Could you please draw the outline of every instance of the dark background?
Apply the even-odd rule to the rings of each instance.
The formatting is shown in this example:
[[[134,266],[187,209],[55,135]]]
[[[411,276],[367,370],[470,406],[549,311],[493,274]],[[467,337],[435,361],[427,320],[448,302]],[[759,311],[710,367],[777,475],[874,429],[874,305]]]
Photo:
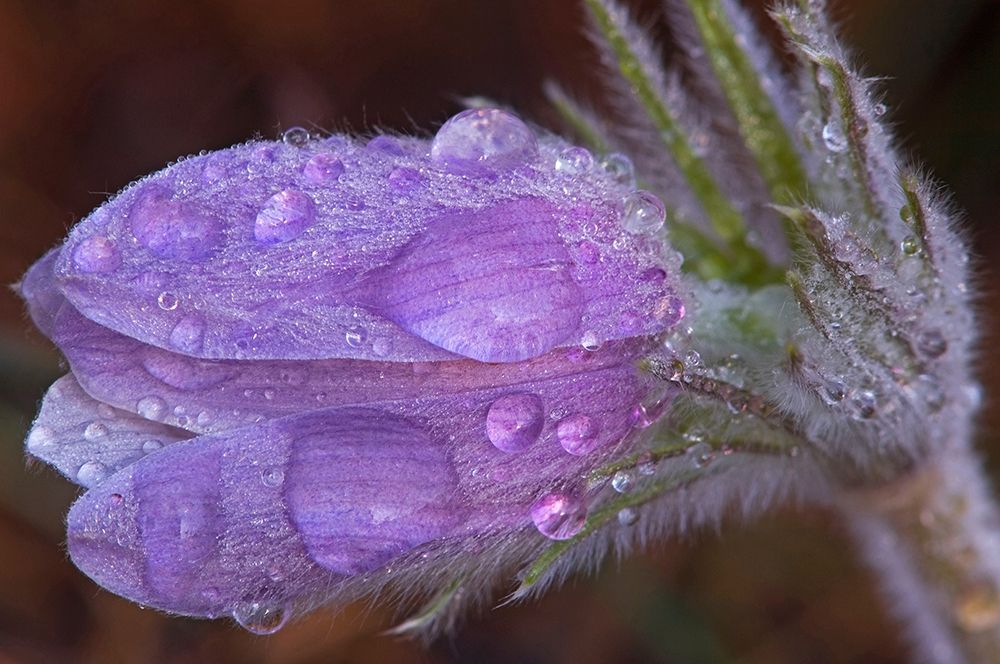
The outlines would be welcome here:
[[[363,2],[230,0],[0,0],[0,282],[11,283],[83,215],[131,180],[182,155],[226,146],[257,134],[274,137],[282,128],[430,130],[458,108],[458,95],[482,94],[510,104],[536,120],[548,120],[539,87],[550,76],[581,92],[595,91],[595,57],[581,36],[582,16],[575,0],[367,0]],[[826,513],[788,510],[754,523],[659,546],[619,565],[611,561],[597,578],[581,578],[535,604],[491,610],[430,649],[376,635],[391,624],[391,615],[378,607],[355,606],[318,612],[271,637],[252,637],[229,623],[167,618],[104,593],[73,569],[63,551],[62,518],[75,490],[49,470],[25,466],[20,443],[47,384],[59,374],[57,356],[28,324],[16,297],[5,291],[0,298],[0,662],[549,662],[900,662],[904,649],[873,588],[874,581],[854,560],[840,525]],[[983,356],[980,370],[989,394],[997,391],[997,287],[1000,121],[1000,5],[990,0],[842,0],[833,6],[870,72],[892,76],[885,84],[899,136],[955,193],[981,267]],[[987,399],[979,445],[991,459],[1000,458],[993,399]],[[641,15],[656,16],[656,2],[638,2]]]

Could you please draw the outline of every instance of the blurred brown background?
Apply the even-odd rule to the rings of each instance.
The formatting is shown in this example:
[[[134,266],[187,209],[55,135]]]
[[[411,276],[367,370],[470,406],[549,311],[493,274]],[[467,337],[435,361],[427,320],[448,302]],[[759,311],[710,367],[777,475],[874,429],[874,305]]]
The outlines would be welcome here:
[[[575,0],[368,0],[364,2],[227,0],[0,0],[0,282],[11,283],[74,222],[125,184],[181,155],[216,148],[296,125],[325,129],[431,129],[457,109],[457,96],[479,94],[500,100],[541,121],[547,120],[539,86],[549,76],[583,92],[595,90],[594,57],[581,36],[582,17]],[[376,635],[391,624],[390,614],[360,606],[318,613],[269,638],[251,637],[229,623],[168,619],[102,592],[68,565],[62,546],[61,519],[75,491],[50,471],[25,467],[20,444],[44,389],[59,372],[57,356],[27,324],[18,300],[5,291],[0,300],[0,664],[11,662],[539,662],[901,662],[904,651],[866,573],[857,566],[839,527],[827,514],[789,511],[748,526],[668,544],[555,592],[536,604],[492,610],[428,649]],[[1000,143],[1000,5],[992,0],[841,0],[834,7],[871,73],[891,75],[887,88],[900,136],[956,194],[982,267],[984,356],[981,373],[990,393],[997,394],[997,259],[1000,255],[998,152]],[[994,462],[1000,450],[991,400],[983,418],[981,447]],[[642,15],[656,16],[654,1],[634,3]]]

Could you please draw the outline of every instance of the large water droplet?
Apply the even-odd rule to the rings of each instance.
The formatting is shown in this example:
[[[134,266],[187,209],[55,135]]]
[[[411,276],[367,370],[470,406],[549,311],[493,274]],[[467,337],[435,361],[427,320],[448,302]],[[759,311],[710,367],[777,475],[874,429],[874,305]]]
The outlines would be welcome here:
[[[182,318],[174,327],[169,336],[169,342],[176,349],[185,353],[197,353],[202,349],[205,330],[205,320],[200,314],[191,314]]]
[[[172,200],[173,192],[164,185],[150,184],[141,191],[129,211],[129,226],[135,238],[155,256],[166,259],[195,260],[209,255],[215,248],[221,237],[219,223],[191,201]]]
[[[348,345],[354,348],[360,347],[368,338],[368,333],[366,329],[360,326],[356,326],[349,329],[345,332],[345,340]]]
[[[587,512],[586,505],[580,497],[567,493],[557,491],[546,494],[537,500],[530,508],[530,515],[533,522],[541,534],[553,540],[563,540],[570,539],[581,531],[586,521]]]
[[[75,267],[84,273],[106,273],[117,269],[121,263],[121,258],[114,242],[102,235],[94,235],[80,242],[73,251],[72,260]]]
[[[612,476],[611,485],[614,490],[619,493],[625,493],[629,491],[633,488],[635,481],[634,475],[631,471],[625,470],[619,470]]]
[[[34,452],[40,452],[51,448],[55,446],[56,436],[55,432],[50,428],[43,426],[35,426],[30,432],[27,438],[26,443],[28,450]]]
[[[275,633],[287,623],[288,617],[288,609],[283,605],[274,605],[262,602],[247,602],[236,605],[232,610],[232,618],[242,627],[253,634],[262,635],[267,635]]]
[[[425,178],[419,171],[413,168],[402,166],[393,168],[387,179],[389,183],[395,191],[402,193],[408,193],[417,189],[423,185]]]
[[[294,126],[287,129],[282,135],[282,142],[293,147],[303,147],[310,141],[310,132],[306,129],[298,126]]]
[[[602,160],[601,165],[609,177],[616,183],[630,187],[634,187],[635,181],[634,167],[632,161],[625,155],[618,153],[611,153]]]
[[[821,133],[824,144],[831,152],[840,153],[847,149],[847,140],[838,122],[834,120],[832,120],[824,125]]]
[[[638,521],[639,515],[635,509],[627,507],[619,511],[617,517],[620,525],[627,527],[634,525]]]
[[[152,395],[141,398],[137,403],[136,410],[139,415],[144,418],[153,421],[162,421],[166,414],[167,410],[167,403],[161,398],[155,395]]]
[[[564,149],[557,158],[555,164],[555,171],[569,175],[575,175],[587,172],[592,168],[594,161],[593,157],[589,151],[582,147],[572,147]]]
[[[483,108],[466,110],[452,117],[441,127],[432,141],[431,160],[442,164],[449,170],[460,172],[476,171],[477,167],[509,168],[534,158],[538,152],[535,134],[516,116],[503,110]]]
[[[306,193],[293,189],[286,189],[272,196],[264,205],[257,215],[254,227],[254,235],[257,240],[265,244],[273,244],[288,241],[298,237],[314,222],[316,213],[315,203]]]
[[[697,469],[703,468],[710,464],[715,458],[715,453],[712,447],[706,442],[701,442],[689,447],[686,451],[690,458],[693,467]]]
[[[541,432],[544,422],[543,406],[539,396],[531,394],[512,394],[497,399],[489,408],[486,419],[486,430],[487,436],[493,445],[504,452],[518,452],[524,450],[536,440]]]
[[[261,479],[264,485],[271,487],[279,487],[284,481],[285,475],[283,469],[279,467],[269,467],[261,471]]]
[[[108,469],[104,464],[98,461],[88,461],[79,468],[77,474],[77,480],[83,485],[87,487],[91,487],[104,480],[108,474]]]
[[[584,455],[593,451],[599,441],[597,437],[599,426],[593,418],[583,414],[574,414],[563,418],[557,424],[556,428],[557,438],[565,451],[574,455]]]
[[[91,442],[95,442],[104,438],[108,433],[108,429],[106,425],[99,421],[95,421],[88,424],[85,429],[83,434],[85,439]]]
[[[307,180],[317,184],[334,182],[338,180],[345,171],[345,167],[340,159],[329,153],[325,152],[321,152],[310,158],[303,168],[303,172]]]
[[[941,357],[947,350],[948,346],[946,340],[940,331],[936,330],[928,330],[921,333],[917,338],[917,348],[919,352],[929,358],[934,359]]]
[[[170,292],[164,291],[159,294],[157,301],[159,308],[165,311],[171,311],[177,308],[179,302],[177,296]]]
[[[589,330],[583,333],[581,340],[581,345],[585,350],[593,352],[600,350],[603,344],[601,339],[595,331]]]
[[[649,191],[639,190],[630,194],[625,200],[622,222],[623,227],[630,233],[634,235],[641,235],[653,233],[662,228],[665,220],[665,209],[661,200]]]
[[[163,444],[159,441],[154,439],[144,441],[142,445],[142,450],[144,454],[149,454],[158,450],[162,448]]]

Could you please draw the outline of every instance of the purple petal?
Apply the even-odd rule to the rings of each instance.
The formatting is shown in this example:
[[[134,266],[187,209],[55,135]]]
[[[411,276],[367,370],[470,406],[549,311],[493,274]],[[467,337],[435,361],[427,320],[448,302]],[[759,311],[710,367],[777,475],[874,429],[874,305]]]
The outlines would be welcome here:
[[[402,551],[448,536],[461,520],[463,510],[452,465],[443,446],[411,421],[383,413],[358,409],[331,409],[176,445],[128,467],[87,493],[72,507],[68,519],[69,551],[77,566],[109,590],[139,602],[180,613],[211,616],[233,611],[246,602],[286,603],[326,587],[345,574],[372,570]]]
[[[45,395],[40,412],[26,439],[26,449],[29,454],[51,465],[71,480],[86,487],[93,486],[120,469],[161,448],[191,437],[187,432],[141,418],[93,399],[80,386],[72,375],[67,375],[55,382]]]
[[[110,201],[74,229],[56,263],[57,282],[67,297],[85,317],[145,343],[203,358],[264,359],[356,358],[395,361],[453,360],[456,353],[487,361],[516,360],[586,341],[601,342],[657,333],[675,324],[680,312],[675,295],[677,266],[652,224],[629,224],[628,187],[588,160],[573,159],[574,169],[558,168],[567,143],[544,136],[528,149],[509,149],[518,132],[470,137],[462,149],[487,150],[498,169],[485,174],[451,172],[448,159],[433,159],[430,141],[392,138],[393,151],[340,137],[296,145],[258,141],[181,162],[143,180]],[[452,265],[435,264],[447,242],[462,252],[449,256]],[[415,276],[436,290],[416,291]],[[461,306],[447,301],[449,296],[462,299]]]
[[[445,403],[463,416],[472,397],[488,406],[485,400],[500,389],[537,385],[549,401],[572,406],[582,390],[574,384],[587,384],[592,373],[621,365],[624,377],[620,385],[611,385],[608,402],[596,401],[601,413],[588,413],[596,422],[609,418],[624,422],[632,407],[644,398],[649,387],[631,365],[645,347],[639,342],[616,342],[591,353],[580,349],[558,350],[525,363],[488,364],[464,360],[438,363],[411,364],[356,360],[288,361],[202,360],[145,345],[89,321],[67,305],[55,320],[53,337],[66,356],[74,372],[87,391],[106,402],[149,418],[200,433],[214,433],[294,413],[335,406],[383,404],[396,401],[404,405],[416,400],[439,412]],[[601,424],[608,436],[623,435],[622,429]],[[605,439],[596,436],[578,442],[585,447]],[[468,418],[459,417],[456,426],[467,426]],[[571,436],[569,425],[563,425],[564,438]],[[418,410],[432,409],[422,404]]]
[[[56,314],[65,301],[65,297],[59,291],[54,279],[54,267],[61,250],[61,246],[51,250],[40,259],[34,263],[17,286],[17,290],[26,302],[30,316],[35,324],[47,337],[51,338],[53,323]]]

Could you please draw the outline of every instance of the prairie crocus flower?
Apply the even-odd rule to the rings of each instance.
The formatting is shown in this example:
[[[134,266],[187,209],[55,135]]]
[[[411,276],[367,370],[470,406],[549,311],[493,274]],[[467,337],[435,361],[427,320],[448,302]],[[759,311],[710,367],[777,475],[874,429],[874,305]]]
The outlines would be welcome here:
[[[685,313],[678,291],[678,259],[662,240],[665,210],[658,198],[636,188],[629,160],[615,154],[598,164],[589,151],[535,131],[507,111],[477,108],[452,117],[431,140],[380,135],[366,142],[338,135],[322,139],[292,129],[279,141],[260,141],[181,161],[128,187],[75,227],[65,242],[33,266],[20,286],[33,318],[65,355],[72,372],[52,385],[27,440],[27,450],[87,489],[68,514],[69,553],[78,566],[106,589],[152,607],[192,616],[230,615],[253,632],[272,632],[291,614],[332,597],[374,592],[386,585],[452,591],[472,572],[508,570],[547,542],[576,537],[591,511],[613,495],[607,465],[645,449],[644,430],[674,394],[636,364]]]

